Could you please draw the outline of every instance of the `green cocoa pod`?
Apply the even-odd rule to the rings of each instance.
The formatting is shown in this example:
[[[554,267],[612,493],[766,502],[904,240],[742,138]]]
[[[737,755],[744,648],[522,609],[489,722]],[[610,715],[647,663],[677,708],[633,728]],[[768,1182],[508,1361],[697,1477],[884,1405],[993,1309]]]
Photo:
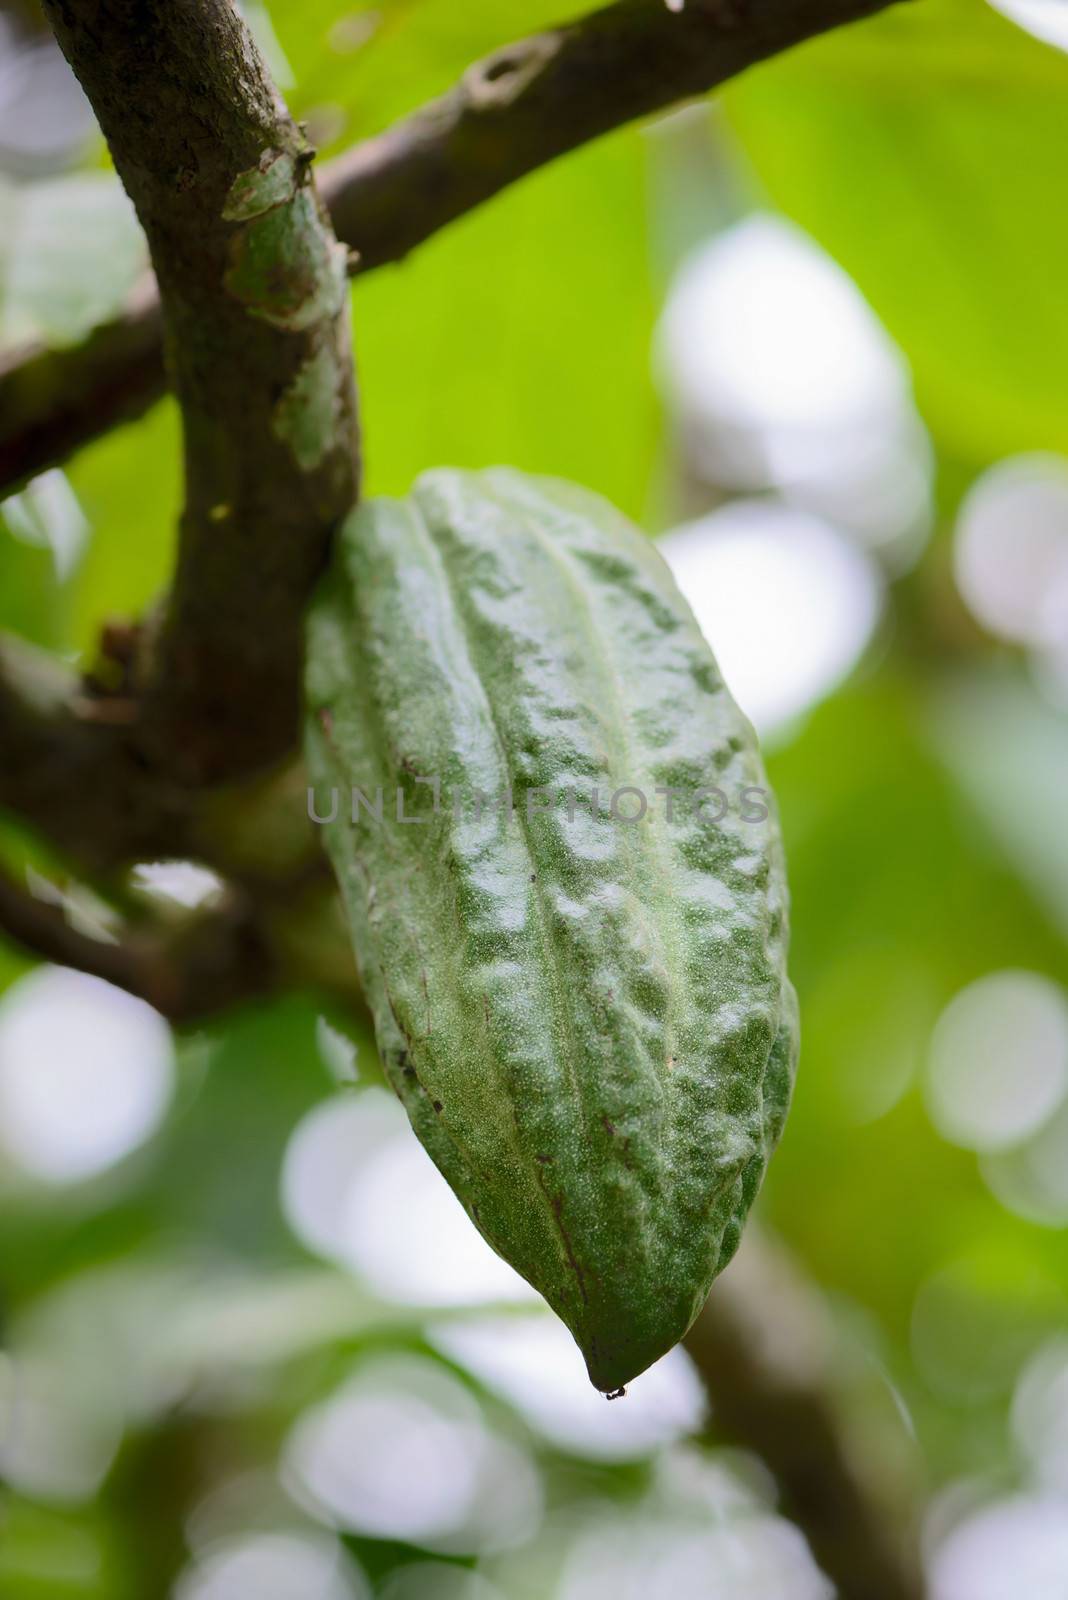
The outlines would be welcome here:
[[[601,499],[571,486],[502,470],[477,474],[442,469],[421,477],[410,500],[368,502],[348,520],[332,572],[312,607],[307,644],[308,760],[324,836],[342,891],[384,1065],[419,1137],[488,1242],[538,1289],[575,1335],[595,1386],[610,1392],[633,1378],[683,1336],[733,1251],[786,1114],[796,1055],[796,1003],[785,973],[787,899],[779,836],[752,730],[726,690],[710,651],[656,548]]]

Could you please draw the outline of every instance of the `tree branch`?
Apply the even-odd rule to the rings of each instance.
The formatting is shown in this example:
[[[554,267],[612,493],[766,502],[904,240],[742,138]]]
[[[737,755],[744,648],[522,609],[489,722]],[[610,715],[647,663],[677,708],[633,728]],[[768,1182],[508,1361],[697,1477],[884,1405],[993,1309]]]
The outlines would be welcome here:
[[[247,30],[228,0],[45,0],[45,12],[96,113],[118,171],[144,227],[161,294],[167,365],[183,417],[186,495],[176,576],[147,670],[139,727],[140,744],[155,766],[189,784],[220,781],[259,768],[292,748],[298,726],[302,609],[325,560],[333,530],[357,497],[355,401],[348,333],[344,249],[335,241],[310,179],[311,150],[281,103]]]
[[[227,910],[199,915],[175,935],[154,927],[128,929],[114,942],[95,938],[70,925],[62,905],[36,897],[0,869],[0,933],[33,956],[97,976],[145,1000],[174,1022],[188,1023],[205,1018],[236,1003],[270,991],[276,981],[272,957],[250,908],[238,897]]]
[[[471,68],[451,92],[324,167],[320,183],[339,238],[359,253],[358,272],[396,261],[446,225],[536,168],[619,126],[709,90],[761,60],[828,29],[865,17],[895,0],[688,0],[681,12],[670,11],[663,0],[624,0],[599,12],[498,51]],[[9,492],[115,424],[146,409],[165,387],[158,316],[150,306],[129,307],[120,318],[99,327],[85,346],[56,353],[39,347],[0,364],[0,493]]]
[[[298,761],[257,781],[205,792],[176,783],[145,760],[136,724],[137,703],[121,692],[104,696],[58,660],[24,642],[0,636],[0,806],[47,839],[82,874],[107,878],[137,862],[184,857],[199,861],[257,895],[289,896],[313,879],[330,886],[333,881],[306,809],[306,777]]]
[[[738,1256],[717,1283],[685,1342],[710,1394],[713,1432],[757,1453],[774,1476],[783,1497],[782,1509],[804,1532],[816,1561],[834,1583],[840,1600],[923,1600],[924,1588],[916,1552],[898,1522],[908,1523],[908,1509],[895,1520],[884,1473],[881,1487],[870,1463],[881,1458],[868,1437],[864,1456],[851,1448],[833,1392],[833,1338],[822,1303],[784,1251],[750,1222]]]
[[[142,415],[166,390],[162,316],[155,280],[149,277],[116,318],[97,326],[82,344],[57,350],[42,344],[15,347],[0,355],[0,495],[11,493],[114,427]]]
[[[70,927],[56,903],[34,897],[0,872],[0,930],[33,955],[90,972],[147,999],[175,1021],[190,1021],[272,989],[309,987],[331,993],[346,1005],[362,1011],[362,1002],[336,886],[306,811],[306,778],[300,762],[255,783],[214,791],[190,789],[161,777],[143,758],[130,717],[133,706],[123,695],[100,696],[56,659],[24,643],[0,637],[0,807],[46,838],[81,874],[100,880],[110,889],[132,863],[186,858],[208,865],[227,881],[227,897],[222,909],[191,918],[180,927],[146,922],[127,929],[117,946],[96,940]]]
[[[754,64],[819,33],[883,9],[891,0],[688,0],[680,9],[669,9],[664,0],[620,0],[617,4],[502,48],[468,69],[453,91],[332,163],[323,182],[338,234],[359,252],[361,270],[399,259],[439,229],[539,167],[624,124],[711,90]]]
[[[0,636],[0,806],[22,818],[83,867],[96,871],[162,854],[182,854],[188,840],[187,807],[175,786],[157,778],[142,758],[132,738],[129,720],[134,711],[129,701],[95,701],[85,691],[81,680],[58,660],[22,642]]]

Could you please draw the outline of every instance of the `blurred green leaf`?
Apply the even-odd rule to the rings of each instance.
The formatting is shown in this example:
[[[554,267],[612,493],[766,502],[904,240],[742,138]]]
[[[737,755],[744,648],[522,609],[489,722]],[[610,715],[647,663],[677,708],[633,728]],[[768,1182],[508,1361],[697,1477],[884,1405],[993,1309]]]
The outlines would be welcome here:
[[[29,542],[12,527],[4,507],[0,504],[0,629],[17,633],[39,645],[56,649],[63,644],[62,612],[53,559],[49,550],[37,541]]]
[[[959,677],[933,696],[931,741],[938,752],[1054,923],[1068,936],[1068,836],[1065,829],[1065,798],[1068,793],[1068,721],[1041,700],[1032,686],[1014,674],[992,672]]]
[[[101,624],[109,617],[142,616],[166,591],[172,570],[181,497],[181,445],[177,409],[169,398],[139,421],[109,433],[71,461],[67,474],[49,474],[0,506],[0,626],[47,648],[92,657]],[[38,491],[53,475],[63,487],[62,505],[51,505],[56,496],[41,496]],[[40,527],[42,517],[53,519]]]
[[[946,1145],[929,1121],[920,1090],[931,1027],[942,1008],[963,985],[998,967],[1023,966],[1054,974],[1063,969],[1064,947],[993,838],[977,823],[971,800],[946,773],[930,739],[931,716],[925,686],[888,661],[874,677],[841,691],[814,714],[802,736],[768,763],[784,821],[792,895],[791,965],[802,1004],[802,1055],[792,1115],[767,1180],[763,1211],[825,1284],[837,1286],[876,1311],[899,1338],[906,1335],[917,1282],[970,1237],[995,1230],[1052,1262],[1064,1262],[1064,1241],[1008,1216],[983,1184],[974,1156]]]
[[[79,454],[69,467],[69,479],[92,531],[71,594],[70,623],[63,642],[69,647],[91,651],[101,622],[109,616],[138,616],[162,596],[170,581],[181,501],[181,438],[177,407],[169,397],[141,420],[110,433]]]
[[[314,131],[317,111],[326,106],[342,115],[333,121],[332,137],[320,141],[327,150],[374,132],[450,87],[470,64],[500,45],[561,20],[569,8],[556,0],[456,0],[308,0],[271,0],[269,11],[274,30],[298,82],[290,101],[301,115],[311,117]]]
[[[854,277],[912,362],[921,409],[939,439],[965,459],[982,460],[1021,448],[1068,447],[1068,328],[1056,287],[1056,264],[1068,259],[1068,211],[1062,201],[1067,150],[1068,55],[1035,40],[978,0],[930,0],[921,7],[902,7],[784,55],[728,87],[724,101],[744,150],[771,200],[812,233]]]
[[[87,172],[25,185],[0,182],[0,344],[11,345],[35,339],[59,345],[76,343],[90,328],[116,311],[147,264],[147,247],[128,198],[113,174]]]
[[[641,135],[632,131],[580,153],[517,186],[432,241],[405,264],[357,281],[354,297],[355,340],[361,388],[369,493],[406,493],[416,473],[435,465],[478,467],[503,463],[574,479],[598,490],[633,515],[642,513],[657,439],[657,411],[649,378],[649,351],[654,309],[645,239],[646,153]]]
[[[114,1541],[104,1519],[95,1512],[80,1513],[46,1508],[9,1495],[0,1507],[3,1535],[0,1541],[0,1587],[7,1600],[126,1600],[128,1592],[112,1547]]]

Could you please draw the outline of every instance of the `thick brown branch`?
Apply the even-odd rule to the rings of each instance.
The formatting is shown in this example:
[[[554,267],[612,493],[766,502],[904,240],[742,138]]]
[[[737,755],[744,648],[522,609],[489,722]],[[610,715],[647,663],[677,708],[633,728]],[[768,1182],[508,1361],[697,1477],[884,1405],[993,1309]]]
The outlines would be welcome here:
[[[676,13],[659,0],[625,0],[585,19],[507,47],[472,67],[452,92],[323,168],[320,185],[339,238],[360,253],[359,272],[397,260],[441,228],[529,172],[602,133],[711,89],[755,63],[814,35],[877,11],[893,0],[690,0]],[[150,312],[128,313],[97,330],[88,345],[70,352],[35,351],[0,368],[0,492],[9,492],[126,416],[135,415],[161,393],[165,377]]]
[[[333,529],[355,499],[357,487],[354,390],[348,337],[344,250],[334,239],[310,180],[311,152],[280,102],[250,36],[228,0],[45,0],[45,11],[94,108],[147,237],[162,300],[167,364],[184,420],[186,491],[177,574],[148,669],[140,729],[142,746],[152,764],[190,784],[213,782],[258,768],[291,748],[297,728],[301,621],[305,600],[323,564]]]
[[[785,1252],[751,1225],[738,1256],[714,1287],[705,1307],[686,1339],[686,1346],[704,1378],[711,1399],[713,1432],[757,1453],[774,1476],[782,1494],[783,1510],[803,1530],[817,1563],[834,1582],[840,1600],[923,1600],[924,1588],[917,1555],[899,1522],[908,1520],[910,1506],[893,1513],[894,1485],[879,1484],[879,1454],[867,1439],[867,1461],[851,1446],[833,1394],[833,1337],[817,1294],[802,1278]]]

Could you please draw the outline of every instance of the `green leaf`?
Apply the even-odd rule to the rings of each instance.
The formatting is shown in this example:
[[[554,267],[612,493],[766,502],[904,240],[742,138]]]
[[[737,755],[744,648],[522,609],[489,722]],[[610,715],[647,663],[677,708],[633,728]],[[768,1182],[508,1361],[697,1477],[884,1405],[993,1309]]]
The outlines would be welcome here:
[[[0,188],[0,344],[8,345],[36,339],[59,345],[74,343],[118,309],[147,264],[147,248],[131,205],[115,176],[103,173],[89,172],[22,186],[4,182]]]
[[[967,459],[986,459],[1020,448],[1068,447],[1068,331],[1056,274],[1068,254],[1068,213],[1063,196],[1068,137],[1068,57],[1026,34],[978,0],[931,0],[838,32],[748,74],[724,94],[731,123],[770,198],[816,237],[854,277],[913,364],[920,406],[942,444]]]
[[[370,493],[405,493],[415,476],[436,459],[476,468],[501,462],[582,481],[637,517],[645,507],[658,433],[658,413],[648,374],[654,307],[646,242],[646,150],[641,135],[632,131],[581,152],[513,188],[429,242],[402,266],[357,279],[354,294],[354,325]]]
[[[373,132],[449,88],[470,64],[501,45],[559,21],[568,8],[556,0],[422,0],[363,0],[354,6],[350,0],[272,0],[269,10],[275,33],[297,81],[289,103],[311,119],[311,130],[319,145],[329,148]],[[324,140],[317,124],[321,120],[332,129]]]
[[[91,651],[104,618],[140,615],[161,596],[170,582],[181,499],[181,441],[177,406],[169,397],[138,422],[111,432],[75,457],[68,470],[71,482],[92,531],[75,581],[71,585],[70,622],[62,643],[68,647]]]

